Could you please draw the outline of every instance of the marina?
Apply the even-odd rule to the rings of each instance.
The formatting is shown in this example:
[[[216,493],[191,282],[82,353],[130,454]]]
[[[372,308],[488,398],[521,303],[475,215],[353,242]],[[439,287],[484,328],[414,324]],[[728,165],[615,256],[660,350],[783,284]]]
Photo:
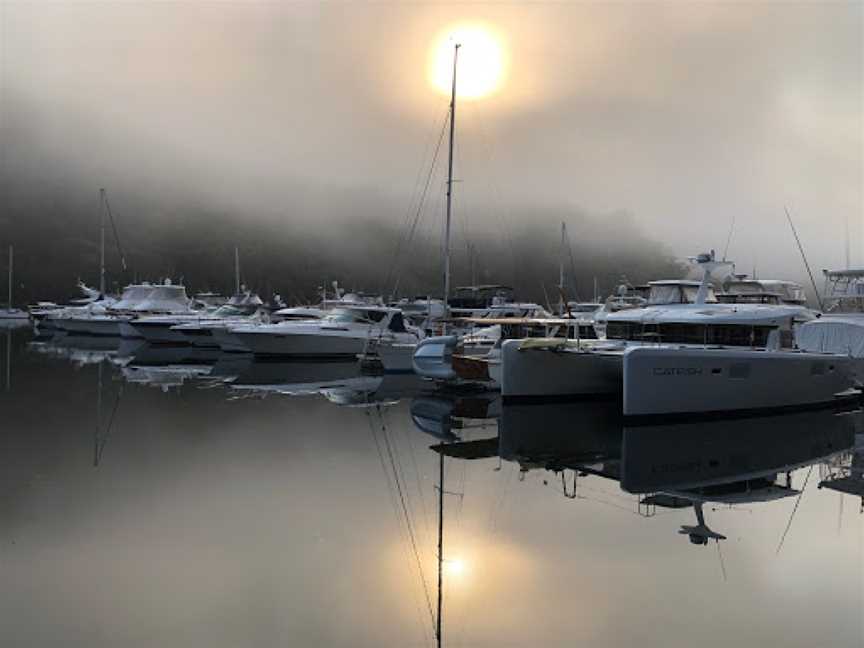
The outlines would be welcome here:
[[[0,648],[169,648],[728,648],[862,648],[864,644],[864,161],[864,3],[690,2],[166,2],[0,2]]]

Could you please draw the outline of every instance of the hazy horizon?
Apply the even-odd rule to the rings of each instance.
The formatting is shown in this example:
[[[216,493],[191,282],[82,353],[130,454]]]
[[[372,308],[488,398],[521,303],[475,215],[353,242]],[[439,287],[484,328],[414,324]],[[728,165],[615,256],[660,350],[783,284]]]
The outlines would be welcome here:
[[[183,229],[184,217],[198,225],[206,213],[237,228],[218,245],[279,234],[301,245],[304,240],[338,239],[339,230],[373,221],[400,232],[412,218],[448,101],[427,79],[429,49],[444,30],[463,23],[484,25],[498,34],[508,59],[501,88],[486,98],[458,103],[454,247],[504,240],[536,229],[553,242],[562,219],[568,221],[574,246],[621,248],[598,235],[660,242],[664,256],[679,258],[712,248],[722,252],[735,219],[728,255],[744,271],[803,280],[806,276],[783,210],[790,208],[813,268],[843,266],[848,222],[852,264],[864,264],[862,252],[862,42],[861,4],[617,4],[613,5],[361,4],[55,4],[6,2],[2,6],[2,79],[0,83],[0,175],[5,203],[0,222],[0,241],[39,251],[41,242],[34,218],[67,223],[67,231],[93,238],[98,187],[106,187],[126,231],[141,229],[151,238]],[[439,159],[417,230],[426,242],[440,240],[445,168]],[[623,231],[601,223],[624,215],[630,225]],[[577,228],[592,220],[600,223],[588,233]]]

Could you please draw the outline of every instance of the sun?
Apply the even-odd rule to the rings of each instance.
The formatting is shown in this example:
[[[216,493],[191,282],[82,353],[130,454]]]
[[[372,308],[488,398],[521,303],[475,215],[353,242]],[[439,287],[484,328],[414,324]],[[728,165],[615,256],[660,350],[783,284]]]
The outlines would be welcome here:
[[[466,565],[464,561],[460,559],[452,559],[444,561],[444,568],[448,575],[459,577],[465,573],[466,569]]]
[[[432,85],[442,93],[450,94],[452,85],[454,46],[459,43],[457,74],[457,97],[465,99],[478,99],[489,95],[499,89],[503,82],[506,71],[506,55],[500,39],[487,27],[480,25],[461,25],[443,31],[439,37],[433,44],[430,55],[429,78]]]

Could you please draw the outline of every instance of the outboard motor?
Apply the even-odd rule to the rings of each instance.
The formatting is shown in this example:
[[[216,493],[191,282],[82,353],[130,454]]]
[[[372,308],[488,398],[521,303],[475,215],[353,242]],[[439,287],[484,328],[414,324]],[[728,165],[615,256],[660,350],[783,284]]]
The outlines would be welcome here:
[[[436,336],[424,339],[417,344],[413,357],[413,363],[414,371],[420,376],[437,380],[450,380],[456,377],[452,367],[452,356],[458,342],[457,336]]]

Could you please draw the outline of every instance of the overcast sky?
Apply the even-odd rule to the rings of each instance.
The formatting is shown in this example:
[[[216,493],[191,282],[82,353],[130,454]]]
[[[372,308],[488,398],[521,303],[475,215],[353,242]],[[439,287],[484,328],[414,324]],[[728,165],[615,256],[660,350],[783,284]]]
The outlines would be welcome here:
[[[502,209],[530,221],[533,207],[579,209],[599,215],[623,209],[678,256],[724,246],[733,216],[737,222],[728,255],[748,270],[757,264],[761,274],[800,274],[800,260],[784,216],[784,204],[790,207],[814,267],[844,265],[844,224],[850,223],[853,263],[864,264],[862,217],[864,130],[862,126],[862,3],[767,3],[359,3],[2,3],[2,136],[29,144],[19,163],[35,174],[46,159],[59,163],[82,192],[101,186],[133,188],[167,200],[193,198],[251,219],[254,213],[276,214],[287,223],[312,220],[324,224],[351,216],[341,204],[334,214],[326,197],[336,191],[363,191],[393,207],[380,217],[403,220],[446,110],[447,98],[426,78],[430,48],[442,32],[462,23],[481,23],[497,35],[509,61],[501,87],[483,100],[460,102],[457,118],[457,212],[463,231],[472,214]],[[444,193],[442,178],[437,172],[431,187],[436,197]]]

